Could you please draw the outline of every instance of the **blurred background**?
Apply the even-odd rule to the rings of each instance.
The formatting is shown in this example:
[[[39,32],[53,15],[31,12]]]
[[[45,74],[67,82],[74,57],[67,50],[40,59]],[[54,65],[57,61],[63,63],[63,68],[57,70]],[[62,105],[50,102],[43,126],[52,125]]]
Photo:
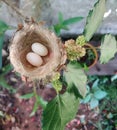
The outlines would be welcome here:
[[[58,14],[60,11],[63,15],[65,20],[66,19],[73,17],[80,16],[86,17],[87,16],[89,11],[97,0],[85,0],[87,1],[77,0],[73,1],[69,0],[29,0],[6,0],[4,1],[8,1],[19,9],[20,9],[23,14],[24,15],[28,17],[32,17],[31,16],[38,21],[39,20],[44,20],[48,26],[55,24],[58,22]],[[102,33],[100,34],[106,33],[117,34],[117,0],[107,0],[107,7],[103,22],[101,26],[98,30],[97,33]],[[16,25],[20,22],[22,22],[22,18],[18,15],[17,16],[16,12],[3,2],[1,0],[0,5],[0,19],[11,25],[15,26]],[[72,24],[70,28],[69,26],[69,31],[62,31],[62,34],[78,34],[82,33],[85,22],[85,19],[73,25]]]

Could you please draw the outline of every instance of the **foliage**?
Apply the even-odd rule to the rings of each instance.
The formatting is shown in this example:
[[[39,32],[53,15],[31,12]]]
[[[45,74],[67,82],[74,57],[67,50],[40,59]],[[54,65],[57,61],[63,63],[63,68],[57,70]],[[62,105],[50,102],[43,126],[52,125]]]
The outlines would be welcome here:
[[[82,20],[84,18],[80,16],[78,17],[76,17],[70,18],[66,20],[63,19],[63,16],[61,12],[59,12],[59,14],[58,18],[59,22],[56,24],[52,26],[52,28],[58,36],[59,36],[62,29],[67,30],[68,30],[68,25],[73,24]]]
[[[115,76],[90,76],[89,79],[89,81],[90,79],[89,84],[97,80],[98,80],[98,85],[100,88],[102,90],[107,93],[106,98],[105,97],[103,101],[102,99],[99,103],[99,110],[100,114],[102,117],[102,121],[100,122],[99,123],[104,130],[111,130],[115,128],[116,128],[117,124],[117,104],[116,106],[117,102],[117,85],[116,87],[117,83],[117,75],[113,75]]]
[[[103,114],[103,120],[102,124],[105,129],[110,129],[110,130],[117,127],[117,104],[116,106],[117,102],[117,95],[116,97],[117,93],[117,88],[116,83],[117,85],[117,80],[116,75],[114,76],[109,76],[108,79],[105,84],[102,85],[102,87],[108,94],[107,98],[102,102],[101,102],[100,106],[100,110]]]
[[[80,65],[76,62],[70,62],[67,66],[67,71],[64,72],[64,78],[66,82],[67,86],[67,90],[70,92],[73,92],[73,90],[76,95],[76,96],[80,97],[78,96],[82,97],[82,96],[84,97],[87,91],[85,85],[86,87],[87,78],[83,70]]]
[[[6,66],[2,68],[2,74],[0,76],[0,85],[4,88],[5,88],[11,92],[15,93],[16,91],[12,86],[8,84],[5,78],[5,75],[12,70],[12,66],[9,64],[7,65]]]
[[[5,32],[9,27],[7,24],[0,20],[0,70],[2,67],[2,49],[4,37],[4,34]]]
[[[102,110],[106,109],[107,111],[116,113],[117,115],[117,106],[115,105],[117,102],[117,95],[116,97],[117,93],[117,86],[116,88],[117,80],[116,75],[114,76],[109,76],[104,84],[100,83],[102,88],[104,89],[104,92],[105,90],[108,94],[107,97],[104,101],[104,102],[101,103],[100,109]]]
[[[102,40],[100,49],[101,49],[100,63],[107,63],[110,59],[114,57],[114,56],[117,51],[117,42],[115,38],[116,37],[109,34],[107,34],[107,36],[106,34]]]
[[[100,100],[104,99],[107,95],[108,94],[104,91],[100,89],[99,84],[99,79],[98,79],[94,81],[91,87],[88,85],[87,84],[88,90],[88,92],[86,96],[82,101],[82,103],[89,103],[91,109],[95,109],[93,108],[98,107],[99,103]]]
[[[43,98],[39,97],[41,96],[35,95],[36,100],[34,104],[32,112],[30,113],[30,117],[35,115],[35,114],[38,109],[39,105],[44,109],[46,108],[47,103],[44,99],[43,101]]]
[[[22,99],[29,99],[33,97],[34,95],[34,93],[28,93],[19,97]]]
[[[86,41],[90,41],[90,40],[95,32],[98,28],[100,24],[103,19],[104,14],[105,12],[106,0],[98,0],[95,4],[93,9],[91,10],[90,11],[87,17],[86,26],[85,24],[84,33],[85,39]],[[108,34],[103,37],[105,38],[102,38],[102,40],[100,50],[101,50],[100,63],[106,63],[111,59],[112,59],[117,51],[117,42],[114,35],[113,37],[111,34]]]
[[[0,36],[0,70],[2,67],[2,49],[4,37],[4,34],[3,34],[1,35]]]
[[[56,95],[58,96],[53,99],[53,100],[48,103],[46,108],[43,113],[43,130],[55,130],[53,129],[60,130],[64,130],[66,123],[70,121],[70,120],[74,118],[77,112],[79,103],[79,99],[75,97],[73,93],[69,93],[67,92],[65,93],[63,94],[65,95]],[[69,98],[69,103],[68,101]]]
[[[6,23],[0,20],[0,35],[2,35],[9,27]]]
[[[86,92],[86,88],[85,87],[87,79],[86,76],[81,68],[77,62],[70,62],[67,66],[67,70],[63,75],[64,81],[66,84],[67,88],[66,92],[62,95],[61,95],[58,93],[56,97],[51,101],[49,102],[44,110],[43,115],[43,129],[46,130],[54,129],[59,130],[64,130],[65,126],[67,122],[74,118],[78,108],[79,102],[79,97],[80,97],[84,96]],[[69,104],[68,102],[69,100]]]
[[[105,14],[105,9],[106,7],[105,6],[106,0],[98,0],[94,6],[95,7],[91,10],[90,11],[88,15],[86,25],[84,31],[85,40],[88,41],[90,40],[95,32],[99,26],[102,20],[103,20],[104,12]]]

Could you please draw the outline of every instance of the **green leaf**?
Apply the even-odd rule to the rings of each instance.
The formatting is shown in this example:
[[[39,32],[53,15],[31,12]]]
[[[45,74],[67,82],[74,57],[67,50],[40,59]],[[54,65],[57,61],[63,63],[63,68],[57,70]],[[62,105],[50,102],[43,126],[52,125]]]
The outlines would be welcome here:
[[[4,88],[5,88],[11,92],[14,93],[16,92],[16,89],[15,89],[5,81],[7,80],[2,76],[0,76],[0,85]]]
[[[53,26],[54,28],[54,30],[58,37],[60,35],[61,27],[61,25],[57,24]]]
[[[86,87],[87,89],[87,93],[90,93],[90,87],[87,83]]]
[[[59,23],[63,24],[61,23],[63,23],[63,15],[60,11],[58,15]]]
[[[92,86],[92,90],[96,91],[96,90],[100,89],[98,88],[99,80],[98,78],[97,80],[95,80]]]
[[[2,67],[2,50],[4,38],[4,35],[0,35],[0,70]]]
[[[9,27],[6,23],[0,20],[0,35],[4,35],[3,34]]]
[[[55,32],[59,37],[61,29],[68,30],[68,27],[62,24],[57,24],[53,26]]]
[[[86,41],[89,41],[92,37],[94,33],[95,33],[98,28],[100,24],[103,19],[103,17],[105,12],[106,6],[105,8],[106,2],[106,0],[98,0],[94,6],[93,10],[90,10],[89,14],[88,15],[84,31],[84,34]]]
[[[4,33],[9,27],[7,24],[0,20],[0,70],[2,67],[2,50],[4,38]]]
[[[92,98],[90,102],[90,108],[93,109],[99,105],[99,101],[95,98]]]
[[[115,38],[116,37],[109,34],[108,34],[104,36],[104,38],[101,43],[101,48],[100,46],[101,50],[100,63],[107,63],[110,59],[114,57],[114,56],[117,51],[117,42]]]
[[[34,95],[34,93],[30,93],[20,96],[21,99],[29,99],[33,97]]]
[[[10,64],[7,64],[6,66],[2,68],[2,74],[0,76],[0,85],[4,88],[8,90],[13,93],[17,92],[16,91],[16,89],[15,89],[10,85],[8,84],[5,78],[5,74],[6,74],[11,71],[12,68]]]
[[[115,75],[111,77],[111,81],[114,82],[112,81],[117,80],[117,75]]]
[[[77,112],[79,103],[79,99],[74,96],[74,94],[71,94],[67,92],[62,95],[59,95],[53,99],[53,100],[48,103],[46,108],[43,112],[43,121],[42,119],[43,126],[43,130],[64,130],[65,128],[66,123],[67,123],[74,118]]]
[[[2,68],[2,75],[4,75],[10,72],[13,68],[10,64],[8,64]]]
[[[92,94],[88,94],[83,100],[83,103],[87,103],[91,100],[92,96]]]
[[[30,117],[34,116],[35,114],[38,109],[39,104],[37,100],[34,105],[33,109],[30,115]]]
[[[67,85],[67,90],[69,93],[73,93],[76,97],[78,97],[82,99],[83,97],[79,92],[78,88],[73,84],[72,84],[68,87]]]
[[[68,29],[67,25],[72,24],[76,22],[78,22],[84,18],[80,16],[81,17],[75,17],[65,20],[64,21],[63,16],[61,12],[59,12],[58,17],[59,22],[57,24],[53,25],[54,26],[50,28],[54,28],[53,29],[58,36],[60,35],[61,29],[68,30]]]
[[[42,108],[45,109],[47,104],[48,103],[41,98],[41,97],[36,95],[36,100],[32,111],[30,115],[30,117],[34,116],[38,109],[38,108],[40,104]],[[34,96],[34,93],[32,93],[33,95],[30,94],[29,96],[32,95],[30,96]]]
[[[95,92],[94,93],[95,98],[97,98],[99,100],[104,99],[102,98],[106,97],[107,93],[105,91],[99,90]]]
[[[109,119],[112,119],[114,116],[111,112],[107,115],[108,120]]]
[[[84,17],[78,16],[80,17],[76,17],[70,18],[68,19],[63,21],[63,25],[68,25],[73,24],[82,20]]]
[[[46,102],[42,97],[38,96],[38,101],[42,108],[45,109],[47,104],[47,100]]]
[[[76,87],[78,92],[81,96],[85,97],[85,96],[87,92],[86,85],[87,81],[87,77],[84,72],[81,66],[77,63],[69,63],[67,66],[66,72],[65,70],[63,75],[67,85],[67,89],[69,90],[74,89],[72,88],[74,84],[75,86]]]

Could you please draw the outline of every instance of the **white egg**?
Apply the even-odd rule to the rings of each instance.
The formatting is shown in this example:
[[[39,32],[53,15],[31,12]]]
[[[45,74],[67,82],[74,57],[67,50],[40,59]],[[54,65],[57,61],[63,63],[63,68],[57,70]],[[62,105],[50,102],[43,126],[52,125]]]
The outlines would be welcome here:
[[[31,47],[32,49],[32,51],[41,56],[46,56],[48,54],[48,50],[47,49],[43,44],[39,43],[33,43]]]
[[[26,58],[29,63],[34,66],[38,66],[42,65],[43,61],[41,57],[37,54],[32,52],[28,52],[30,53],[27,53]]]

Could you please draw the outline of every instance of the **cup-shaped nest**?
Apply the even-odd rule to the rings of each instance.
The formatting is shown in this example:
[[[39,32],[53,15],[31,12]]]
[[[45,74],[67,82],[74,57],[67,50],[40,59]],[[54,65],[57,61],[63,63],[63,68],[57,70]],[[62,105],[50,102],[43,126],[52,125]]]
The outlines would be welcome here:
[[[47,29],[45,29],[42,25],[35,22],[27,22],[29,23],[25,23],[25,24],[22,29],[21,29],[15,33],[14,37],[12,39],[10,49],[10,60],[13,66],[14,66],[14,70],[22,75],[27,77],[33,80],[34,79],[42,79],[52,75],[58,70],[58,68],[64,64],[66,60],[66,52],[62,43],[60,39],[52,32]],[[31,49],[31,45],[34,43],[40,43],[44,45],[48,50],[48,54],[45,56],[43,56],[43,63],[41,66],[37,67],[36,67],[32,65],[26,60],[26,56],[28,52],[32,51]]]

